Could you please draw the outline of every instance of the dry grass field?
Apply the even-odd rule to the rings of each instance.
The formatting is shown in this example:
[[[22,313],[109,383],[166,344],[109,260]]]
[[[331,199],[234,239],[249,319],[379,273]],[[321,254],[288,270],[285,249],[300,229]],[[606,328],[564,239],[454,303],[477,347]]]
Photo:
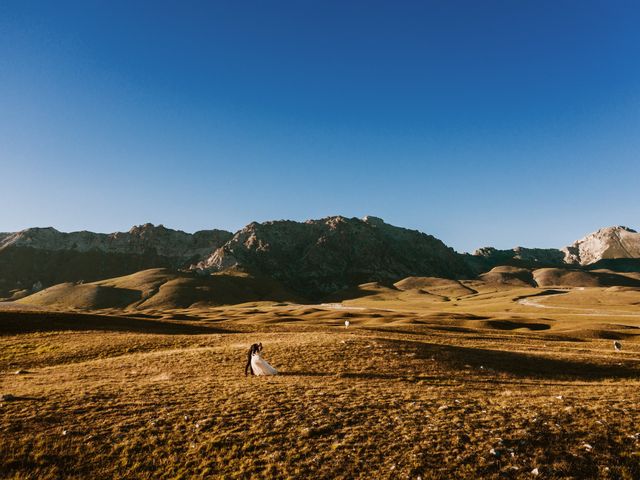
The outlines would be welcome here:
[[[0,477],[5,478],[356,478],[368,479],[491,478],[583,478],[639,479],[640,473],[640,290],[627,288],[537,289],[519,285],[495,286],[485,283],[408,279],[391,288],[370,283],[351,293],[352,299],[319,305],[257,302],[223,307],[145,310],[57,311],[8,303],[0,311]],[[275,377],[244,377],[243,370],[248,346],[262,341],[264,357],[282,373]],[[613,339],[623,342],[621,352],[613,351]]]

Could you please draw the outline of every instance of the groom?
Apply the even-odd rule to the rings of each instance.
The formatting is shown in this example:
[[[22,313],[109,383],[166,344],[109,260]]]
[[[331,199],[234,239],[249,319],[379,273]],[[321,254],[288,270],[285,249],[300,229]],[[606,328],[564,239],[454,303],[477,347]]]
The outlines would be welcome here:
[[[252,367],[251,364],[252,355],[255,353],[259,353],[262,349],[262,343],[257,343],[259,344],[252,344],[248,352],[247,357],[247,362],[246,362],[244,374],[247,376],[247,371],[249,370],[251,371],[251,375],[255,375]]]

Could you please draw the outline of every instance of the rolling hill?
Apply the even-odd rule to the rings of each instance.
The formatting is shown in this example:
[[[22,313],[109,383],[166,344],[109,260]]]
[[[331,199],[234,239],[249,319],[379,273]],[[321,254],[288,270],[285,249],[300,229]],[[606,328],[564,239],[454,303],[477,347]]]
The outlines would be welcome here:
[[[301,301],[300,297],[292,293],[272,279],[254,276],[242,272],[232,271],[204,276],[192,273],[159,268],[146,270],[129,275],[90,283],[75,283],[67,282],[53,286],[16,301],[17,304],[61,310],[138,309],[170,309],[226,305],[257,301]]]

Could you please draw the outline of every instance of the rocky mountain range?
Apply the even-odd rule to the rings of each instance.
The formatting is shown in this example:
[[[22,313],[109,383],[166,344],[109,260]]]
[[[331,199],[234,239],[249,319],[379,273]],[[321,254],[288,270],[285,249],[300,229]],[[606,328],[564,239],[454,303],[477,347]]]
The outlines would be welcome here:
[[[471,271],[460,255],[435,237],[416,231],[397,227],[387,224],[381,219],[369,216],[362,219],[336,216],[307,222],[279,221],[250,224],[235,234],[233,238],[193,268],[203,271],[220,271],[233,267],[240,267],[267,275],[304,294],[315,296],[333,292],[369,281],[390,282],[410,276],[431,276],[447,278],[456,278],[470,275]]]
[[[185,268],[199,261],[211,252],[222,245],[233,236],[231,232],[220,230],[205,230],[191,234],[149,224],[132,227],[128,232],[117,232],[109,234],[95,233],[86,231],[67,233],[60,232],[53,228],[30,228],[19,232],[0,234],[0,297],[18,295],[58,283],[72,281],[91,281],[128,274],[153,267]]]
[[[205,230],[191,234],[149,224],[133,227],[130,231],[105,234],[84,231],[64,233],[51,228],[33,228],[14,233],[0,233],[0,298],[19,298],[49,286],[65,282],[90,282],[129,274],[151,268],[166,268],[188,272],[192,275],[206,275],[229,271],[241,271],[277,281],[285,287],[308,298],[318,298],[366,282],[389,284],[408,277],[435,277],[453,279],[488,278],[515,274],[503,267],[532,270],[547,268],[563,270],[552,275],[562,277],[564,271],[589,271],[602,268],[625,271],[640,271],[640,234],[626,227],[608,227],[591,234],[562,249],[541,249],[517,247],[508,251],[485,247],[471,254],[459,254],[431,235],[390,225],[378,217],[350,218],[335,216],[303,222],[285,221],[253,222],[234,234],[223,230]]]
[[[528,268],[557,267],[583,267],[587,269],[604,268],[639,271],[640,265],[640,233],[627,227],[621,226],[605,227],[590,234],[568,246],[558,249],[543,249],[518,247],[506,250],[499,250],[492,247],[485,247],[477,250],[471,255],[467,255],[466,261],[476,271],[485,271],[499,265],[507,265]]]

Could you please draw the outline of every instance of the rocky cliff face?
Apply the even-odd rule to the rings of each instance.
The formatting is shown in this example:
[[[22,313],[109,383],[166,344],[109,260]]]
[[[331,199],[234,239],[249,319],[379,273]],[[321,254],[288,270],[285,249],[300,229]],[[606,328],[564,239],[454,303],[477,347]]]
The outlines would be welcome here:
[[[95,233],[86,231],[67,233],[60,232],[52,228],[32,228],[18,232],[0,234],[0,297],[6,297],[18,291],[29,291],[65,281],[89,281],[132,273],[144,269],[158,267],[181,268],[197,262],[232,238],[232,233],[220,230],[207,230],[191,234],[158,226],[146,224],[134,227],[128,232],[119,232],[108,234]]]
[[[640,233],[623,226],[615,226],[601,229],[577,241],[563,249],[565,256],[565,262],[572,264],[589,265],[603,260],[622,259],[635,259],[640,258]]]
[[[469,275],[469,268],[459,255],[438,239],[420,232],[392,226],[373,216],[361,219],[336,216],[307,222],[279,221],[250,224],[235,234],[231,240],[193,268],[206,271],[218,271],[233,267],[239,267],[271,276],[293,289],[311,297],[318,296],[365,282],[391,282],[410,276],[435,276],[448,278]]]

